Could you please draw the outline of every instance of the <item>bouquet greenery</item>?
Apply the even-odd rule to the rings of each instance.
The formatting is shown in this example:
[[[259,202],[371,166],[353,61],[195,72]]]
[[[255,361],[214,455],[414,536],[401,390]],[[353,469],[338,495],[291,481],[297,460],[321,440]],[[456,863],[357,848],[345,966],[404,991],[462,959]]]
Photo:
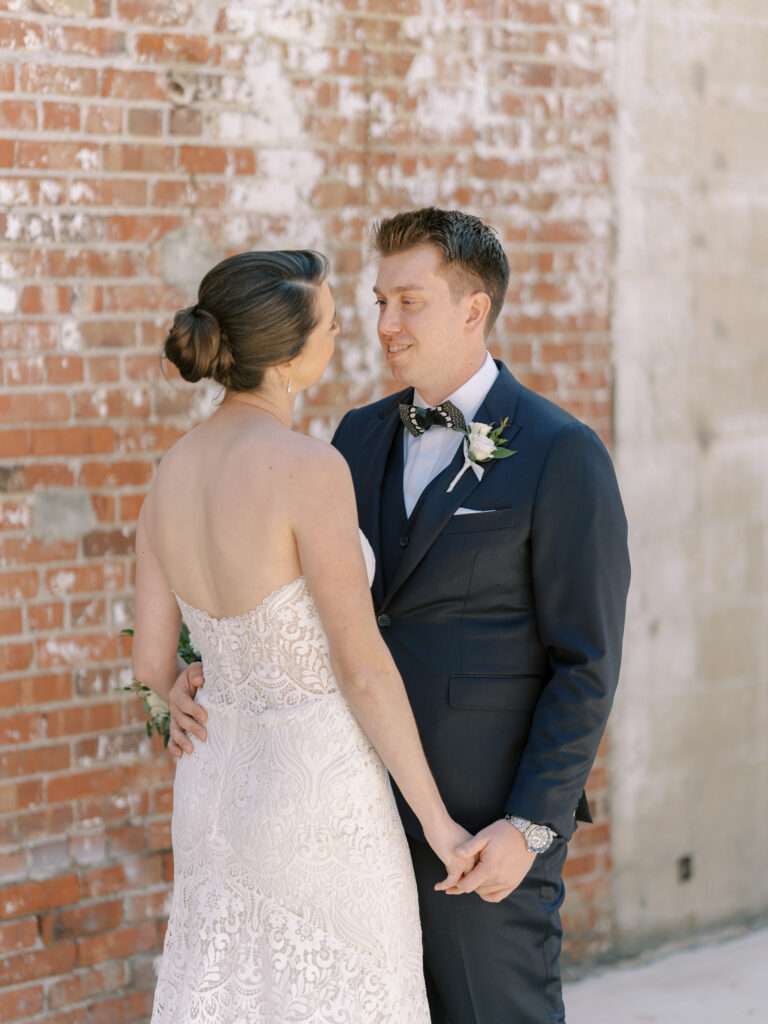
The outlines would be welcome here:
[[[149,687],[134,678],[130,685],[123,687],[124,690],[133,692],[141,696],[147,716],[146,731],[149,738],[154,731],[163,738],[164,747],[167,747],[170,736],[170,711],[167,703]],[[177,652],[179,656],[187,665],[201,660],[200,655],[193,646],[186,624],[182,623],[180,631]],[[121,635],[133,636],[134,632],[133,628],[127,628],[121,631]]]

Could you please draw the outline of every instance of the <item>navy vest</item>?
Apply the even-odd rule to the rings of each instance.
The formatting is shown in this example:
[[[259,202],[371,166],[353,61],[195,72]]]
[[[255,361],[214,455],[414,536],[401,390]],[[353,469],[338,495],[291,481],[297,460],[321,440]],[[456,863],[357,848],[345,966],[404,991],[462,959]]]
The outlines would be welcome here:
[[[380,523],[380,559],[384,592],[386,593],[398,567],[404,549],[408,543],[409,522],[405,509],[403,492],[404,454],[404,429],[401,425],[395,432],[391,448],[387,460],[381,488]]]

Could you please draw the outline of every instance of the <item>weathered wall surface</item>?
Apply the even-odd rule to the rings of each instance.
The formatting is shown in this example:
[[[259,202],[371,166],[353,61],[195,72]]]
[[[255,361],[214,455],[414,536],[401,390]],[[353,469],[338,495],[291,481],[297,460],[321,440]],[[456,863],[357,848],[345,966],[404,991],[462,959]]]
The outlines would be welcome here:
[[[343,409],[386,390],[376,347],[367,228],[375,215],[418,204],[459,205],[497,224],[512,262],[514,281],[495,347],[528,383],[569,406],[611,440],[611,383],[609,321],[613,213],[610,154],[614,110],[608,77],[613,51],[608,0],[583,3],[537,0],[271,0],[220,4],[201,0],[0,0],[0,528],[0,950],[0,1019],[65,1023],[146,1018],[172,871],[169,849],[170,764],[143,736],[139,703],[119,692],[127,677],[127,650],[117,634],[131,621],[131,558],[135,520],[157,459],[211,405],[212,391],[163,379],[157,354],[173,310],[192,301],[199,276],[224,254],[256,246],[320,246],[331,256],[344,331],[334,370],[305,402],[303,426],[326,437]],[[603,948],[611,925],[606,763],[599,761],[590,786],[598,824],[579,832],[570,862],[567,913],[574,955]]]
[[[686,2],[679,0],[624,0],[618,5],[619,227],[615,329],[617,453],[632,530],[634,570],[622,687],[612,734],[612,800],[618,937],[625,946],[727,919],[754,915],[768,910],[768,744],[768,521],[766,514],[768,491],[768,195],[768,10],[761,0]],[[692,856],[693,878],[678,881],[678,860]]]

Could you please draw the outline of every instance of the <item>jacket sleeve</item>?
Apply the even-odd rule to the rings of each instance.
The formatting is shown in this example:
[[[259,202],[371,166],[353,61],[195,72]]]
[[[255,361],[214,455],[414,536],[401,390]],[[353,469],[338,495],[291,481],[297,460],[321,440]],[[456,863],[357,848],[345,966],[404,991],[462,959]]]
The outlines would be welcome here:
[[[351,423],[354,416],[355,410],[349,410],[342,418],[337,427],[331,440],[331,444],[343,455],[348,459],[348,455],[346,446],[352,432],[350,429]]]
[[[549,826],[568,839],[575,828],[575,810],[596,755],[611,707],[618,679],[630,571],[626,520],[611,459],[595,432],[581,424],[569,424],[557,434],[549,450],[537,487],[532,517],[531,548],[534,603],[539,635],[548,657],[550,677],[537,703],[528,737],[507,803],[506,812]]]

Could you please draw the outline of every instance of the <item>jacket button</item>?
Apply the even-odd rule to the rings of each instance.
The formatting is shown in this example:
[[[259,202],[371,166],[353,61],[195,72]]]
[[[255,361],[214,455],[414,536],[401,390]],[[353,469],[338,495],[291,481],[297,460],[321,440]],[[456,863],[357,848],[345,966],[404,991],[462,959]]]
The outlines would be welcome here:
[[[403,548],[407,547],[409,543],[409,537],[407,536],[401,536],[399,540],[399,545]]]
[[[390,617],[386,614],[379,615],[377,620],[380,627],[383,628],[390,627],[391,621]]]

